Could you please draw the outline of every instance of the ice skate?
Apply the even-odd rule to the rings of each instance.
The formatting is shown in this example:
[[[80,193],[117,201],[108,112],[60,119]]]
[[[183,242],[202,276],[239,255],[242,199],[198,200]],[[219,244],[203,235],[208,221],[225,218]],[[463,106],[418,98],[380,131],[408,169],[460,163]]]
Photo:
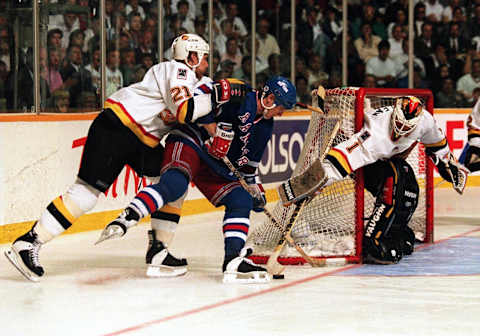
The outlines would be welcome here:
[[[187,261],[183,258],[179,259],[170,254],[166,246],[160,241],[156,239],[154,230],[148,231],[149,241],[149,245],[146,256],[147,270],[147,276],[152,277],[174,277],[183,275],[187,273]]]
[[[140,218],[137,212],[130,208],[126,208],[117,218],[106,226],[102,232],[101,235],[95,244],[96,245],[106,240],[117,238],[124,236],[129,228],[135,226],[138,222]]]
[[[31,230],[18,238],[17,238],[9,249],[5,251],[5,255],[15,268],[27,279],[34,282],[38,282],[40,277],[44,274],[44,268],[39,264],[38,254],[42,244],[38,239],[37,234]]]
[[[271,281],[271,277],[265,268],[255,264],[251,260],[247,258],[254,251],[250,248],[243,248],[238,256],[230,260],[225,260],[223,267],[223,271],[224,275],[223,280],[224,283],[267,283]]]

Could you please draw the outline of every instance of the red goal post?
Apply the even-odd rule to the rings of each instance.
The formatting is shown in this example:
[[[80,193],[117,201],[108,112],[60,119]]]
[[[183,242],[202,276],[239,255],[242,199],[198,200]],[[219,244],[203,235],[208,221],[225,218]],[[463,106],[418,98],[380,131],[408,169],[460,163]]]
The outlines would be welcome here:
[[[335,183],[328,187],[307,206],[300,216],[298,222],[292,231],[292,238],[312,257],[335,262],[340,258],[346,262],[358,263],[362,261],[362,244],[365,215],[370,215],[374,200],[372,196],[364,190],[363,169],[358,169],[353,178]],[[328,116],[337,115],[342,121],[341,128],[334,140],[334,144],[342,141],[361,129],[363,125],[364,110],[367,104],[374,108],[393,104],[395,97],[414,95],[422,100],[427,111],[433,114],[433,96],[430,90],[418,89],[357,88],[348,87],[326,90],[325,111]],[[414,170],[420,187],[420,197],[417,209],[409,224],[418,239],[424,242],[433,242],[433,224],[434,220],[433,207],[433,162],[426,157],[423,145],[419,144],[407,159]],[[251,258],[258,263],[266,263],[274,244],[283,233],[267,219],[261,223],[254,223],[247,244],[253,246],[255,255]],[[318,155],[311,150],[319,146],[318,141],[324,136],[325,123],[320,114],[312,112],[310,124],[305,138],[304,147],[292,175],[297,175],[304,171]],[[287,246],[278,259],[280,263],[289,265],[306,263],[305,261],[292,246]],[[284,207],[278,202],[272,212],[279,223],[285,226],[292,209]]]

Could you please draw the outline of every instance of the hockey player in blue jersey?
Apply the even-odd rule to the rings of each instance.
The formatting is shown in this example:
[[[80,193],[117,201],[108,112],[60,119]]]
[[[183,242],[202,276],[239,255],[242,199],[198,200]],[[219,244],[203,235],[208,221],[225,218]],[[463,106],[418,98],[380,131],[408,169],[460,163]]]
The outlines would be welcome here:
[[[266,202],[263,189],[256,179],[256,171],[273,129],[273,117],[281,115],[285,109],[292,109],[296,102],[296,89],[288,79],[277,76],[269,79],[261,91],[252,90],[246,93],[245,97],[232,99],[225,103],[206,107],[212,110],[210,114],[198,120],[196,124],[182,125],[171,132],[166,141],[165,151],[159,183],[144,188],[120,215],[104,229],[99,241],[122,236],[142,218],[153,212],[164,204],[180,199],[186,193],[189,182],[193,181],[198,188],[214,206],[226,206],[223,221],[224,247],[225,252],[223,266],[224,282],[270,282],[270,276],[263,267],[256,265],[246,258],[252,251],[244,248],[250,224],[249,215],[251,210],[262,211]],[[244,176],[251,189],[251,193],[246,191],[221,160],[226,155]],[[216,122],[216,130],[209,135],[200,125],[212,123]],[[211,88],[205,85],[199,89],[209,95]],[[187,113],[192,106],[186,106]],[[187,104],[194,103],[190,99]],[[255,197],[251,196],[252,191]]]

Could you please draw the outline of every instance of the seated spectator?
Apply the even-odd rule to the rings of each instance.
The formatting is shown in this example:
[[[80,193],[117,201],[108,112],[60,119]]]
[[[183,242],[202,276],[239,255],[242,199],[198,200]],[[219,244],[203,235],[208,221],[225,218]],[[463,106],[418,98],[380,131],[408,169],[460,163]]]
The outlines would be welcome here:
[[[442,4],[437,0],[426,0],[428,1],[424,1],[425,5],[426,13],[426,17],[430,22],[435,23],[441,23],[442,21],[442,16],[444,8]]]
[[[311,104],[311,95],[307,81],[307,79],[303,76],[297,76],[295,82],[297,97],[297,101],[306,104]]]
[[[134,80],[136,84],[136,82],[140,82],[142,81],[144,76],[147,71],[147,69],[144,65],[140,64],[138,65],[136,65],[135,69]]]
[[[440,108],[446,108],[461,107],[465,106],[463,100],[462,96],[456,91],[454,86],[454,82],[452,78],[446,77],[441,82],[441,87],[440,91],[435,94],[435,107]]]
[[[112,94],[118,90],[123,87],[123,77],[121,71],[119,70],[120,60],[120,53],[118,50],[111,48],[113,49],[108,50],[107,54],[106,71],[106,96],[108,97]]]
[[[229,38],[235,38],[235,36],[233,32],[233,20],[229,19],[225,19],[220,23],[221,31],[216,36],[214,41],[215,45],[215,49],[222,55],[226,52],[226,43]]]
[[[241,67],[236,69],[233,73],[233,77],[244,81],[248,83],[251,83],[251,79],[252,65],[251,66],[252,61],[251,57],[252,56],[248,55],[242,58],[242,60]]]
[[[383,19],[381,15],[375,8],[372,4],[367,4],[363,6],[363,11],[362,16],[358,17],[357,18],[352,25],[352,35],[356,38],[362,37],[364,35],[363,30],[363,25],[368,24],[370,25],[372,32],[374,36],[379,36],[380,40],[388,38],[387,34],[387,30],[383,22]]]
[[[120,62],[120,71],[122,72],[124,84],[125,86],[129,86],[130,84],[134,83],[135,77],[134,79],[135,68],[137,63],[136,61],[135,54],[134,50],[130,49],[124,49],[120,51],[121,64]]]
[[[330,41],[335,41],[341,34],[343,29],[342,26],[341,17],[337,17],[337,12],[333,7],[328,6],[325,10],[323,22],[319,35],[326,35],[326,39]]]
[[[220,71],[222,71],[224,77],[221,78],[229,78],[233,77],[233,74],[236,63],[228,59],[221,61],[220,66]]]
[[[220,64],[221,58],[219,52],[216,50],[214,50],[212,60],[212,73],[216,73],[218,70]]]
[[[405,39],[406,35],[407,31],[408,33],[408,25],[407,16],[404,8],[399,7],[396,11],[395,21],[389,23],[387,29],[387,33],[389,38],[394,38],[393,33],[395,26],[400,26],[402,30],[402,35],[403,33]]]
[[[309,70],[308,83],[308,87],[317,87],[321,85],[325,86],[327,84],[328,80],[329,77],[327,73],[323,71],[322,58],[318,55],[312,55],[309,60]]]
[[[95,49],[92,54],[91,63],[85,66],[85,69],[90,72],[92,80],[92,91],[95,92],[98,97],[100,96],[101,78],[100,66],[101,64],[101,54],[100,49]]]
[[[378,45],[381,41],[380,37],[372,34],[372,29],[370,23],[364,23],[361,27],[361,32],[362,32],[361,36],[354,41],[354,45],[361,60],[365,63],[371,58],[378,55]]]
[[[456,90],[460,93],[467,104],[473,104],[473,91],[476,87],[480,87],[480,59],[475,59],[472,63],[471,73],[468,73],[461,77],[459,79],[456,86]]]
[[[424,63],[427,62],[428,57],[433,53],[434,47],[437,43],[433,36],[433,25],[429,22],[425,22],[422,27],[422,34],[414,39],[414,51],[415,55],[419,57]]]
[[[146,15],[144,9],[140,6],[139,5],[139,0],[128,0],[128,4],[125,7],[125,13],[128,15],[133,12],[135,12],[139,14],[143,22],[144,19],[145,21]],[[118,10],[118,8],[115,9]]]
[[[64,84],[64,88],[70,92],[70,101],[71,107],[78,107],[81,103],[79,100],[79,95],[81,91],[87,91],[92,90],[92,80],[91,73],[84,68],[81,47],[72,44],[67,51],[67,59],[64,65],[60,68],[60,72]]]
[[[142,21],[141,17],[138,13],[132,12],[129,17],[129,29],[125,32],[128,34],[129,38],[129,43],[131,48],[137,48],[140,44],[142,33],[143,35],[142,28]]]
[[[255,71],[257,74],[267,69],[268,65],[267,59],[265,59],[262,57],[257,55],[255,61]],[[247,36],[247,38],[245,41],[244,45],[245,55],[251,55],[251,49],[252,45],[250,36]],[[256,37],[255,39],[256,45],[256,50],[258,50],[259,46],[259,41]]]
[[[321,29],[318,19],[318,9],[314,7],[308,7],[306,10],[306,19],[301,21],[297,23],[296,34],[296,41],[300,47],[297,52],[301,57],[306,58],[310,57],[313,51],[313,43],[316,37],[316,33],[314,32],[319,32]]]
[[[83,91],[80,95],[82,103],[82,111],[85,112],[93,112],[99,108],[99,104],[97,100],[97,96],[93,93],[89,91]]]
[[[140,41],[140,45],[135,50],[135,61],[137,64],[141,62],[141,59],[144,54],[155,55],[157,54],[157,48],[155,44],[154,38],[154,34],[150,31],[144,31],[141,37]],[[155,56],[154,58],[154,63],[155,61]]]
[[[70,34],[74,31],[80,28],[80,24],[75,7],[71,5],[65,6],[65,11],[63,15],[59,16],[59,19],[53,22],[49,22],[49,29],[54,29],[56,28],[62,31],[63,35],[61,45],[64,49],[68,47]]]
[[[52,95],[52,112],[59,113],[67,113],[69,112],[70,100],[70,95],[69,91],[65,90],[56,90]]]
[[[58,50],[59,54],[60,60],[63,60],[65,56],[66,48],[63,48],[61,42],[63,37],[63,33],[60,29],[56,28],[49,30],[47,34],[47,48],[54,48]]]
[[[154,64],[154,56],[151,54],[143,54],[140,61],[140,64],[146,67],[147,70],[151,68]]]
[[[364,80],[362,86],[366,88],[376,88],[377,86],[376,80],[375,76],[370,74],[366,74],[364,78]]]
[[[402,26],[398,24],[395,24],[392,29],[392,36],[388,40],[390,44],[390,56],[393,60],[394,59],[403,53],[403,42],[405,38],[404,32]]]
[[[46,51],[44,47],[40,50],[45,50],[47,58],[47,66],[44,73],[42,73],[42,77],[45,79],[49,86],[51,93],[58,89],[63,88],[63,80],[61,75],[59,71],[60,67],[60,59],[58,50],[52,47],[47,50]]]
[[[184,15],[187,17],[192,20],[194,20],[196,15],[196,5],[195,0],[187,0],[188,6],[188,12]],[[178,3],[183,0],[170,0],[170,8],[171,14],[177,14],[178,12]]]
[[[450,0],[446,6],[444,8],[442,14],[442,22],[445,24],[447,24],[451,22],[454,16],[454,10],[455,8],[459,8],[461,0]]]
[[[8,73],[6,64],[1,59],[0,61],[0,98],[1,104],[0,109],[1,113],[6,111],[6,84],[8,76]]]
[[[189,6],[189,2],[185,0],[179,0],[177,4],[177,14],[180,21],[180,25],[187,30],[188,33],[194,33],[195,29],[193,19],[189,17],[188,18]]]
[[[10,49],[9,41],[5,39],[0,39],[0,60],[6,65],[7,69],[7,71],[10,71],[10,66],[13,59],[11,54]]]
[[[275,37],[269,33],[270,24],[267,18],[263,17],[258,22],[258,27],[257,37],[259,44],[257,51],[257,55],[265,60],[267,60],[269,56],[273,53],[280,54],[280,49],[278,45],[277,41]]]
[[[283,75],[284,73],[281,69],[281,65],[280,58],[281,58],[280,54],[274,54],[276,53],[269,55],[268,62],[268,68],[259,73],[269,78],[275,76]]]
[[[234,35],[238,40],[243,41],[246,37],[248,33],[248,32],[243,21],[238,15],[238,4],[232,1],[233,2],[229,2],[226,6],[226,18],[233,20],[233,27]]]
[[[208,42],[208,35],[207,22],[204,16],[197,16],[194,21],[194,33],[201,37],[206,41]]]
[[[240,67],[242,58],[243,56],[238,46],[238,42],[237,39],[233,38],[229,38],[226,43],[226,52],[222,55],[221,60],[221,61],[228,60],[232,61],[235,65],[236,63],[234,70],[235,70]]]
[[[378,55],[371,58],[367,61],[366,68],[366,74],[369,74],[375,76],[378,86],[383,87],[396,87],[396,78],[399,73],[399,68],[395,62],[389,57],[390,43],[386,40],[382,40],[378,45]]]

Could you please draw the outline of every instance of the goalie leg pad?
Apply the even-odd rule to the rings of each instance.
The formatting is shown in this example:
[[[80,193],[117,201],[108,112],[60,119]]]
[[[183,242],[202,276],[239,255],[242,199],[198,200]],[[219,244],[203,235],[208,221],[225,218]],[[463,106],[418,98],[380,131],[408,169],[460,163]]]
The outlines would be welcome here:
[[[328,177],[321,161],[317,159],[306,171],[301,174],[291,178],[279,186],[278,191],[282,203],[286,206],[299,201],[314,194],[327,183]]]
[[[376,183],[369,182],[369,190],[374,191],[378,190],[376,206],[366,226],[364,237],[364,255],[367,262],[386,264],[398,262],[404,254],[411,254],[413,251],[414,237],[413,231],[407,226],[418,204],[419,187],[412,169],[406,161],[402,159],[393,159],[380,165],[373,165],[366,167],[366,172],[365,176],[373,177],[372,170],[376,171],[378,175],[385,179],[381,188],[375,186]],[[381,172],[377,169],[382,166]]]

